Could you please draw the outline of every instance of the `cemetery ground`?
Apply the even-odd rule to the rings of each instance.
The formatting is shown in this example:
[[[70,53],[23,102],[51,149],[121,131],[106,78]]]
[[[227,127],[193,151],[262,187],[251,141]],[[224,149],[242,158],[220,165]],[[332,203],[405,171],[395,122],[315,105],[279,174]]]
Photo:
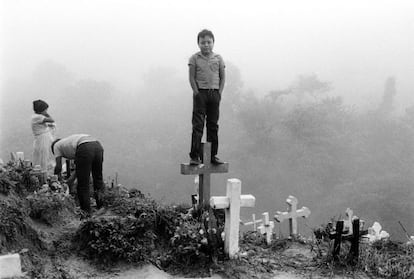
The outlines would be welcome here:
[[[139,190],[116,187],[107,191],[104,198],[104,209],[95,211],[92,218],[80,221],[78,208],[72,196],[67,194],[65,185],[49,183],[49,188],[41,186],[38,178],[30,175],[30,167],[9,163],[0,169],[0,254],[19,253],[24,274],[22,278],[196,278],[204,277],[225,278],[414,278],[414,246],[390,241],[378,241],[371,244],[361,244],[358,264],[353,265],[347,260],[349,247],[348,243],[343,243],[339,256],[334,260],[332,256],[332,241],[326,235],[326,225],[316,230],[319,239],[291,238],[273,235],[271,243],[267,244],[266,237],[257,231],[246,232],[240,239],[240,250],[234,259],[230,259],[225,255],[222,234],[224,227],[224,210],[215,210],[213,216],[208,216],[208,211],[189,210],[190,206],[178,205],[160,205],[150,197],[143,195]]]

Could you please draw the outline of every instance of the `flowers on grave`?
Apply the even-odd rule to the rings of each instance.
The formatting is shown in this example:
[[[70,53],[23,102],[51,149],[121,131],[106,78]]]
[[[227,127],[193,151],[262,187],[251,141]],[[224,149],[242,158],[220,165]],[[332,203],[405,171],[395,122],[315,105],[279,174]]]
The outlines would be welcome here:
[[[379,222],[374,222],[373,226],[369,228],[368,229],[368,234],[364,236],[363,237],[367,239],[369,242],[373,242],[381,240],[387,240],[390,236],[390,234],[382,229],[382,227]]]
[[[170,238],[170,244],[173,249],[173,253],[175,258],[179,259],[181,262],[185,262],[189,263],[196,260],[200,257],[207,257],[208,236],[204,232],[204,226],[199,222],[193,219],[192,221],[186,218],[185,221],[181,222],[176,228],[174,235]]]

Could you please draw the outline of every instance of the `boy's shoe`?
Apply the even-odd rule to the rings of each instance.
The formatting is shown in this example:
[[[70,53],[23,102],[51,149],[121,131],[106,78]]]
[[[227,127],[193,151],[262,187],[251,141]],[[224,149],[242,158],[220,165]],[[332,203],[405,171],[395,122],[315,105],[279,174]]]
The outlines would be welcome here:
[[[190,161],[190,165],[197,165],[201,164],[201,160],[198,158],[191,158]]]
[[[216,164],[223,164],[225,163],[216,156],[213,156],[211,160],[211,163]]]

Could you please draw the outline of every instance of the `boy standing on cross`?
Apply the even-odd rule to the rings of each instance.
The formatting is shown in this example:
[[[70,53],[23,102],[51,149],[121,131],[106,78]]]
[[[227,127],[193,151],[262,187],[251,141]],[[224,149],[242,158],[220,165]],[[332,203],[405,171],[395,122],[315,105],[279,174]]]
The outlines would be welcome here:
[[[201,163],[200,159],[202,155],[201,146],[201,141],[203,134],[204,124],[206,121],[207,135],[207,141],[212,143],[211,154],[211,163],[216,164],[224,163],[216,156],[218,151],[218,130],[219,108],[220,101],[225,82],[225,65],[221,56],[213,52],[214,42],[214,34],[209,30],[205,29],[198,33],[197,40],[200,51],[191,56],[189,60],[189,79],[193,94],[192,132],[192,136],[190,156],[190,165],[197,165]]]

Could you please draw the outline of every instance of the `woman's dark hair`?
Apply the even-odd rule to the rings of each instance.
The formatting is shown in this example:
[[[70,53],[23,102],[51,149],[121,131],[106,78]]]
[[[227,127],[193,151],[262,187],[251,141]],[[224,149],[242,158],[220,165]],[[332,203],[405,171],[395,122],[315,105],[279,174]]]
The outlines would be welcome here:
[[[212,31],[205,29],[204,29],[198,33],[197,39],[197,43],[198,43],[200,38],[205,38],[203,37],[208,36],[212,38],[212,39],[214,43],[215,38],[214,40],[214,36],[212,32]]]
[[[33,101],[33,108],[35,112],[35,113],[39,114],[44,111],[49,107],[47,103],[45,101],[38,99],[40,100],[37,100]]]
[[[54,140],[51,145],[51,149],[53,154],[54,154],[54,145],[61,139],[59,138],[55,140]]]

